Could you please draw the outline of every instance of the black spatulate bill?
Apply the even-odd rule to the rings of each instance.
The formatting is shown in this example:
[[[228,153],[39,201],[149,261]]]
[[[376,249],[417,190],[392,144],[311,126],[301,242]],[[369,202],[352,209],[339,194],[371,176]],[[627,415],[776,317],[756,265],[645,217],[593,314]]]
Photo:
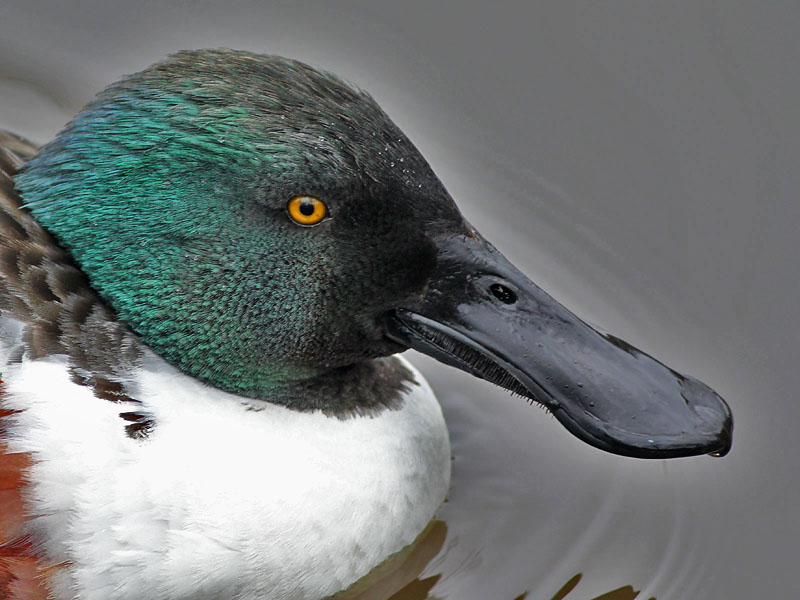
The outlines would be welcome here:
[[[667,458],[706,454],[722,456],[731,448],[733,422],[729,407],[711,388],[691,377],[680,374],[622,340],[593,329],[540,289],[479,235],[449,237],[440,241],[437,267],[420,302],[400,308],[389,315],[388,335],[391,339],[544,405],[570,432],[591,445],[615,454],[643,458]]]

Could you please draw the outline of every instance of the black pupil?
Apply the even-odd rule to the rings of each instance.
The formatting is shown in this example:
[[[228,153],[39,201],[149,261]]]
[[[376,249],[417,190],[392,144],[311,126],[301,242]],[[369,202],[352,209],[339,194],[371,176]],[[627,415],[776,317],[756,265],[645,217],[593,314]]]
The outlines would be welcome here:
[[[500,301],[506,304],[512,304],[516,302],[517,298],[516,294],[512,290],[501,284],[496,283],[491,285],[489,289],[494,296]]]
[[[310,216],[314,214],[315,210],[314,204],[309,201],[304,201],[300,204],[299,209],[300,213],[306,216]]]

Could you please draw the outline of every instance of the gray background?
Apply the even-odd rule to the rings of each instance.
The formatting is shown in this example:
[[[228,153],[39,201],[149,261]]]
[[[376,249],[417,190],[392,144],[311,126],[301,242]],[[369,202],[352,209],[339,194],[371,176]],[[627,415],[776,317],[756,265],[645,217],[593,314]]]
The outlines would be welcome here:
[[[727,458],[648,462],[609,456],[579,443],[541,410],[424,358],[412,356],[438,390],[450,425],[455,456],[453,485],[443,515],[449,531],[444,551],[425,572],[442,576],[432,592],[440,598],[510,600],[527,589],[530,599],[549,598],[575,572],[585,577],[570,599],[583,600],[628,583],[659,599],[741,599],[800,597],[796,571],[800,489],[796,476],[800,375],[798,360],[798,207],[800,11],[792,2],[561,2],[512,5],[441,2],[144,2],[3,0],[0,6],[0,126],[46,141],[96,92],[123,73],[133,72],[179,48],[226,46],[291,56],[335,72],[368,89],[423,152],[470,220],[533,279],[582,316],[715,387],[731,403],[736,420],[734,449]]]

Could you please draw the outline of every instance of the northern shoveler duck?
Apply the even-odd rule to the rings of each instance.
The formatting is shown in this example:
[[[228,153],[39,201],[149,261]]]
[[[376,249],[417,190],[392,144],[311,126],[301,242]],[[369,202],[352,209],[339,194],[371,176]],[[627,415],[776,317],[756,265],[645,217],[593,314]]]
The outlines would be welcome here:
[[[657,458],[728,452],[733,421],[726,405],[709,387],[681,375],[617,338],[593,330],[530,281],[468,223],[424,159],[369,95],[336,77],[292,60],[229,50],[185,51],[108,87],[41,150],[9,133],[0,136],[0,366],[2,370],[0,460],[0,593],[5,599],[53,598],[59,600],[223,599],[319,600],[351,585],[415,539],[443,501],[449,482],[450,446],[440,407],[421,374],[395,354],[411,347],[543,405],[577,437],[599,448],[622,455]]]

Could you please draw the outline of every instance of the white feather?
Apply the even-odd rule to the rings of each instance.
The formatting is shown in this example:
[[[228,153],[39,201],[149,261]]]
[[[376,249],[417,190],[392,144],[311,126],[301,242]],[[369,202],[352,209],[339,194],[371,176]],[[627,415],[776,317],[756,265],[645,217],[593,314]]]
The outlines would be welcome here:
[[[253,403],[201,384],[152,356],[138,375],[138,398],[143,405],[127,406],[96,398],[89,388],[71,383],[65,361],[52,358],[8,366],[4,371],[7,392],[4,407],[22,411],[13,417],[9,440],[12,450],[32,453],[35,463],[30,474],[31,526],[53,562],[67,561],[72,565],[56,582],[57,600],[225,599],[318,600],[349,586],[388,556],[409,544],[431,519],[444,498],[450,476],[449,441],[440,408],[424,378],[408,364],[417,382],[399,410],[385,410],[375,417],[329,418],[319,412],[300,413],[265,402],[253,411]],[[151,414],[157,426],[144,442],[127,438],[120,412],[139,410]]]

